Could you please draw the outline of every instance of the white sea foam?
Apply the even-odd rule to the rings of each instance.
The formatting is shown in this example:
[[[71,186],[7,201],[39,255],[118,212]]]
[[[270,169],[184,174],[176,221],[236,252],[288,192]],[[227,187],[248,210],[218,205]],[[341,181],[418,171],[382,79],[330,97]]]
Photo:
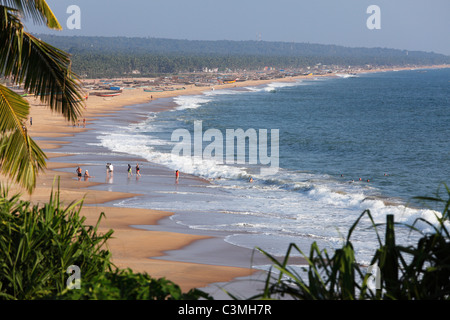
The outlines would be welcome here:
[[[218,90],[212,90],[206,91],[202,94],[196,95],[183,95],[174,97],[173,101],[178,105],[175,110],[195,109],[201,106],[210,102],[214,99],[214,96],[227,95],[234,95],[239,94],[247,92],[242,90],[224,89]],[[259,90],[254,90],[257,91]]]
[[[336,76],[343,78],[355,78],[359,76],[355,74],[354,74],[336,74]]]
[[[207,103],[211,101],[212,100],[208,98],[204,95],[181,95],[183,96],[178,96],[174,98],[174,102],[178,105],[176,109],[176,110],[193,109],[200,107],[202,105]]]
[[[179,155],[175,155],[169,152],[158,151],[155,146],[165,145],[170,146],[174,144],[171,141],[163,140],[147,135],[136,133],[126,128],[122,128],[122,130],[117,130],[113,133],[107,132],[96,137],[101,141],[101,145],[115,152],[127,153],[142,157],[151,162],[163,165],[171,169],[206,178],[222,178],[235,179],[248,176],[245,168],[236,166],[225,165],[218,163],[212,159],[201,159],[199,160],[194,157],[186,157]]]
[[[273,82],[266,85],[254,87],[246,87],[235,89],[206,90],[203,94],[197,95],[183,95],[175,97],[173,101],[178,105],[175,110],[195,109],[213,100],[214,96],[227,95],[235,95],[244,93],[249,92],[259,92],[263,91],[268,92],[274,92],[278,89],[295,86],[301,85],[302,83],[299,79],[298,81],[288,82]]]
[[[292,87],[301,85],[305,84],[300,80],[296,80],[298,81],[286,82],[273,82],[265,85],[254,87],[245,87],[246,90],[253,92],[276,92],[276,91],[285,87]]]

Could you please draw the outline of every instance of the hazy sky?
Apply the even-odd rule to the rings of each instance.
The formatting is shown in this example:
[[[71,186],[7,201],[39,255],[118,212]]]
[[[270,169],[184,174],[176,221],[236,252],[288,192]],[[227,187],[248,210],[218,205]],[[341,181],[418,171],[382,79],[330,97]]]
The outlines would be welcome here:
[[[253,40],[295,42],[304,42],[341,45],[355,47],[382,47],[400,49],[430,51],[450,55],[450,0],[271,0],[149,0],[46,0],[65,29],[56,34],[65,35],[76,35],[146,37],[199,40]],[[71,5],[77,5],[81,12],[81,29],[68,29],[66,22],[71,15],[65,11]],[[380,17],[381,29],[369,30],[365,22],[372,15],[366,12],[369,5],[377,5],[380,9]],[[47,30],[28,23],[28,31],[43,33],[52,33]]]

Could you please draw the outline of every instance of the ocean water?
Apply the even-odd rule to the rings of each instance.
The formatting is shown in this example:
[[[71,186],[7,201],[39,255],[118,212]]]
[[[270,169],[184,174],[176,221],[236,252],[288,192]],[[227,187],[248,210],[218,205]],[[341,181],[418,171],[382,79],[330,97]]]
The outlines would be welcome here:
[[[262,86],[208,91],[201,95],[180,96],[173,99],[176,107],[166,112],[141,112],[145,119],[137,123],[100,128],[97,138],[100,144],[112,151],[139,156],[170,169],[204,178],[209,183],[200,183],[183,190],[159,190],[161,197],[127,199],[117,205],[167,210],[175,213],[172,219],[177,223],[193,229],[227,232],[226,241],[234,245],[249,248],[259,247],[274,255],[284,255],[290,242],[295,243],[306,253],[314,241],[323,249],[332,249],[341,246],[347,235],[349,229],[364,210],[369,210],[376,223],[383,223],[387,214],[394,214],[396,222],[412,224],[420,217],[435,225],[441,208],[430,207],[412,198],[416,196],[430,196],[443,189],[442,183],[450,183],[450,69],[429,69],[347,75],[330,78],[316,78],[291,82],[276,82]],[[244,143],[245,163],[227,163],[220,153],[216,159],[193,161],[193,157],[172,154],[180,140],[172,141],[173,132],[189,132],[192,139],[189,144],[194,151],[194,124],[201,120],[201,135],[211,128],[223,137],[223,151],[225,155],[227,129],[255,130],[258,134],[267,130],[269,142],[274,130],[279,132],[278,171],[273,174],[261,174],[262,163],[250,164],[249,149],[256,146],[249,140]],[[359,263],[369,263],[378,245],[375,232],[366,216],[351,236]],[[414,242],[419,235],[400,225],[397,230],[397,242],[406,244]],[[427,223],[418,222],[417,226],[423,233],[433,230]],[[212,142],[204,140],[200,150],[205,150]],[[269,143],[268,150],[273,152],[275,145]],[[384,235],[382,226],[378,229],[382,239]]]

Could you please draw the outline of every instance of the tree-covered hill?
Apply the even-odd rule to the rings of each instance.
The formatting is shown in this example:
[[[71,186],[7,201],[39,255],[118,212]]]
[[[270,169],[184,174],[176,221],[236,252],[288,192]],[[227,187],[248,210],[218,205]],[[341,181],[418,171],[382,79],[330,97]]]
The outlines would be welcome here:
[[[327,45],[304,43],[272,42],[260,41],[204,41],[149,38],[62,36],[48,35],[36,35],[47,42],[72,54],[73,68],[78,74],[90,77],[107,76],[122,76],[136,71],[141,75],[146,75],[201,70],[205,68],[219,68],[219,70],[258,69],[268,66],[279,68],[300,68],[320,63],[329,65],[358,66],[370,65],[377,66],[427,65],[444,64],[450,63],[450,56],[426,52],[401,50],[382,48],[353,48],[334,45]]]

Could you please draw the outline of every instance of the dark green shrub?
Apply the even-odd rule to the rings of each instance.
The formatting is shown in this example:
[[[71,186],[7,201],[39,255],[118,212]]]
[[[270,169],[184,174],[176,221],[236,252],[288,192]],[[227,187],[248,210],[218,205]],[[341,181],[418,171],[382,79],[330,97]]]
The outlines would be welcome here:
[[[7,190],[1,190],[0,203],[0,299],[15,300],[50,299],[121,299],[197,299],[201,298],[210,299],[209,295],[194,289],[184,294],[178,285],[164,278],[156,280],[146,274],[134,273],[130,270],[119,270],[110,262],[111,254],[103,245],[112,235],[112,229],[105,234],[98,234],[98,227],[103,215],[101,214],[95,226],[85,225],[86,218],[79,215],[84,201],[75,202],[63,208],[59,198],[59,192],[51,193],[48,203],[31,206],[29,202],[20,200],[18,194],[8,198]],[[75,288],[69,289],[67,285],[70,275],[66,270],[74,264],[81,270],[80,289]]]
[[[54,294],[65,289],[68,275],[66,271],[69,266],[76,265],[83,271],[83,277],[88,279],[94,275],[105,272],[110,266],[110,252],[103,249],[105,241],[110,238],[112,231],[102,235],[97,234],[97,230],[100,217],[96,226],[84,225],[85,217],[80,216],[82,201],[71,204],[63,208],[59,200],[59,193],[51,193],[49,202],[42,205],[31,206],[29,202],[19,200],[19,195],[8,198],[7,191],[3,191],[0,200],[0,297],[7,299],[35,299],[45,295]]]
[[[154,279],[145,273],[133,273],[130,269],[122,270],[116,269],[115,271],[102,274],[94,277],[88,282],[82,281],[80,289],[67,289],[60,295],[54,298],[60,300],[196,300],[200,298],[211,299],[208,295],[197,289],[193,289],[186,293],[183,293],[178,285],[164,278],[158,279]]]

